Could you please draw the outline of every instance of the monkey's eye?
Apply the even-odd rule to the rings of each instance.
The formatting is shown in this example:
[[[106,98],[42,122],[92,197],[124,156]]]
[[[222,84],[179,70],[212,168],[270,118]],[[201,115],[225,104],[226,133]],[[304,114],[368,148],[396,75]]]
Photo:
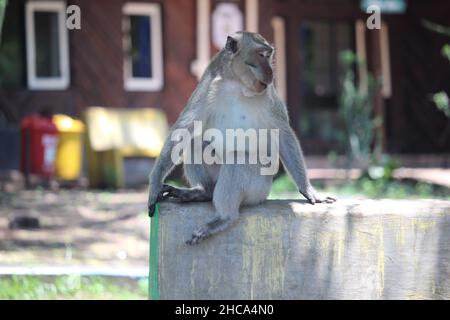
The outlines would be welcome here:
[[[267,54],[269,53],[265,51],[262,51],[258,53],[259,55],[260,56],[266,58],[270,55]]]

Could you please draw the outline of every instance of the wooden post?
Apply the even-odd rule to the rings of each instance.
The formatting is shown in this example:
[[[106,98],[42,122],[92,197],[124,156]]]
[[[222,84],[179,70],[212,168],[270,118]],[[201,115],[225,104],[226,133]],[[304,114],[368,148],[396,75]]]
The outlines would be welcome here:
[[[6,9],[6,8],[8,1],[6,0],[0,0],[0,44],[1,42],[2,27],[3,25]]]
[[[385,127],[385,107],[382,92],[382,88],[381,84],[383,72],[382,64],[381,43],[381,30],[374,29],[372,30],[368,30],[367,34],[369,43],[368,44],[369,49],[368,54],[368,59],[369,67],[374,76],[377,83],[376,92],[374,96],[374,116],[382,120],[380,127],[376,130],[376,138],[378,142],[379,140],[381,150],[375,150],[378,151],[383,152],[387,150],[387,145]]]

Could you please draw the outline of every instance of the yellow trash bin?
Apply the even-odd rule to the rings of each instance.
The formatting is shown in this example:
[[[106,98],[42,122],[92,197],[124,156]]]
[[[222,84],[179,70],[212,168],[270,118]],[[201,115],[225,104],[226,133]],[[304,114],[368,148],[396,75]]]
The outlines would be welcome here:
[[[147,158],[147,164],[159,155],[168,132],[168,123],[165,113],[161,110],[150,108],[140,108],[136,109],[116,108],[90,107],[85,110],[86,135],[87,171],[90,187],[97,188],[121,188],[131,186],[141,177],[147,177],[149,172],[142,172],[147,165],[141,162],[142,166],[136,166],[130,165],[129,158]]]
[[[81,176],[83,157],[83,147],[85,127],[83,123],[79,120],[74,119],[66,115],[58,114],[53,116],[53,120],[59,132],[59,139],[56,158],[56,174],[58,178],[65,180],[77,180]]]

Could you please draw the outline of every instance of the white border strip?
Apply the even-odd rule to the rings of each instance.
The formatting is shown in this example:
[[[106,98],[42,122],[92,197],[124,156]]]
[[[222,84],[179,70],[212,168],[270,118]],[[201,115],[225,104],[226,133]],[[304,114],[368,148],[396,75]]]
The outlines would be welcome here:
[[[135,3],[126,3],[123,7],[123,32],[124,62],[123,71],[124,69],[124,88],[128,91],[161,91],[164,85],[164,78],[163,61],[161,12],[159,4]],[[130,57],[126,54],[131,44],[131,40],[129,35],[130,25],[128,15],[134,15],[149,16],[151,25],[151,62],[152,70],[153,74],[151,78],[134,78],[132,75],[132,63]]]

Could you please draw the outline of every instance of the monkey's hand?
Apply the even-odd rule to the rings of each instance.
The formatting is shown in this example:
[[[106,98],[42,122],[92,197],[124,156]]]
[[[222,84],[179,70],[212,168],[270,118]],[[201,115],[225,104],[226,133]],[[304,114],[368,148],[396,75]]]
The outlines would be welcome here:
[[[302,192],[300,191],[310,203],[314,205],[316,203],[333,203],[337,201],[337,197],[336,197],[332,195],[326,195],[319,193],[311,186],[309,186],[306,192]]]
[[[149,217],[153,217],[155,210],[156,204],[159,200],[160,202],[160,192],[152,189],[149,191],[148,204],[148,213]]]

